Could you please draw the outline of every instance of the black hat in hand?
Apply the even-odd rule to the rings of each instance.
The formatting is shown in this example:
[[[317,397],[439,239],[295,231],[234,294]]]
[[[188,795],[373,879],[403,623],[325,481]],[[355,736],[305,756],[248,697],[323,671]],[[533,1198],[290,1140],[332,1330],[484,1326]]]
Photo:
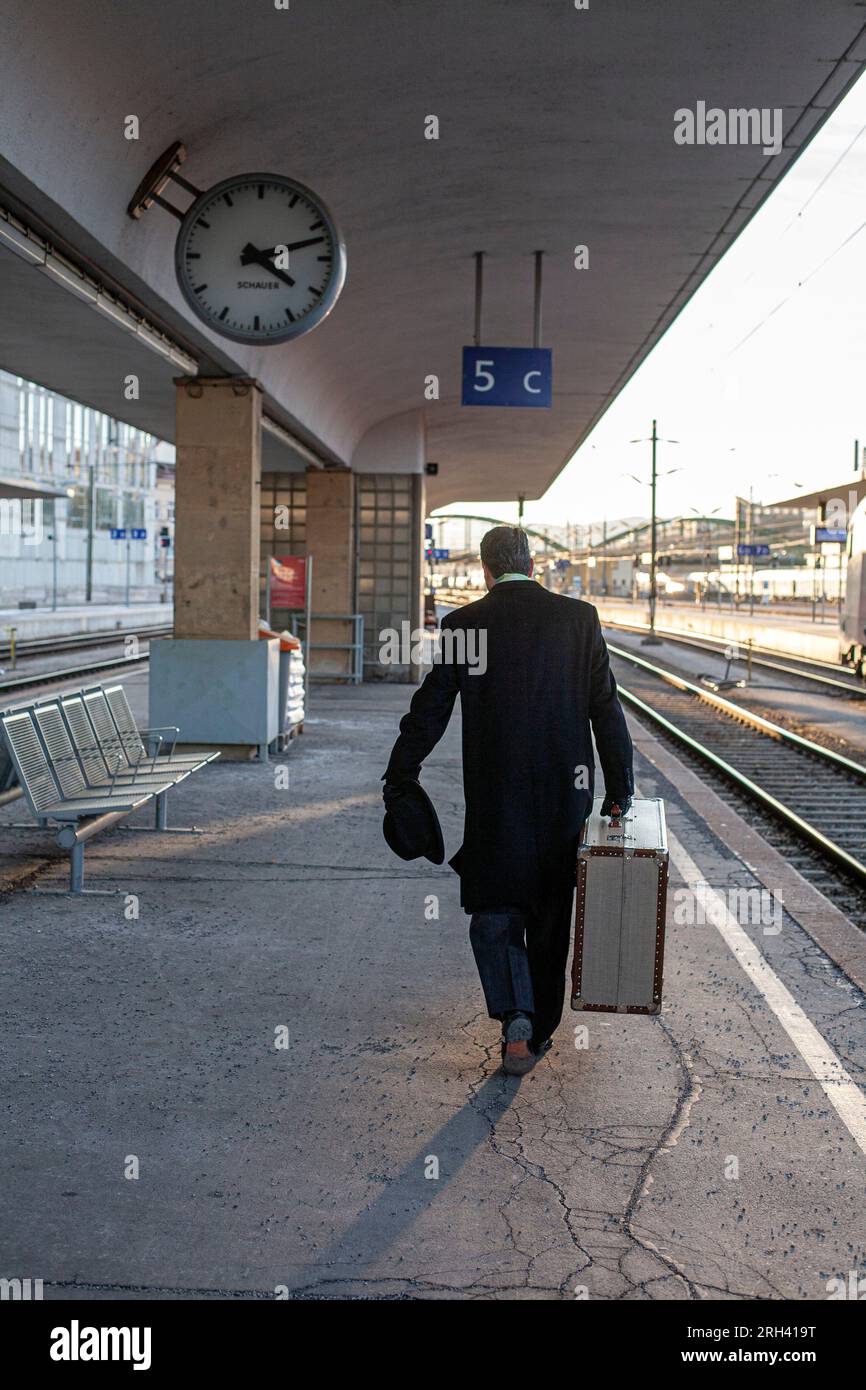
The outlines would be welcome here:
[[[399,783],[386,783],[383,793],[386,809],[383,825],[383,833],[389,847],[403,860],[412,860],[423,856],[436,865],[444,863],[444,840],[435,807],[418,781],[407,780]]]

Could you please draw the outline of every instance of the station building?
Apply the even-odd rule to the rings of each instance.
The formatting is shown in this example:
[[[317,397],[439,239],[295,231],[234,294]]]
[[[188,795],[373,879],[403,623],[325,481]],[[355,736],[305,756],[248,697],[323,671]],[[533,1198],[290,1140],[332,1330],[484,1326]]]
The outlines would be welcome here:
[[[8,372],[0,371],[0,607],[68,605],[86,602],[123,603],[128,583],[139,601],[156,601],[159,585],[158,518],[162,510],[169,519],[171,503],[163,488],[158,502],[157,476],[159,456],[172,457],[152,434]],[[124,542],[111,539],[112,529],[146,530],[147,539],[130,543],[128,556]],[[173,471],[164,463],[163,474]]]
[[[123,454],[123,477],[94,478],[97,516],[133,514],[156,480],[137,475],[146,436],[175,445],[174,636],[151,663],[151,718],[182,723],[194,741],[252,744],[242,713],[273,684],[273,663],[258,635],[271,558],[310,560],[312,677],[346,679],[361,665],[364,679],[415,680],[417,666],[381,660],[381,633],[421,625],[425,514],[449,503],[540,497],[863,70],[862,14],[849,0],[792,0],[783,19],[771,8],[737,5],[737,19],[701,17],[687,33],[673,9],[632,5],[624,18],[558,4],[503,6],[496,0],[442,0],[434,7],[389,3],[254,8],[238,27],[236,5],[189,0],[181,26],[168,0],[137,7],[103,5],[87,27],[67,5],[37,9],[12,0],[9,19],[17,39],[0,59],[0,368],[140,433],[105,445],[107,463]],[[516,349],[551,353],[545,408],[529,409],[527,392],[486,409],[466,408],[463,354]],[[676,111],[704,91],[724,110],[759,103],[785,116],[778,149],[748,139],[720,148],[676,139]],[[234,252],[225,287],[194,273],[211,205]],[[293,300],[272,256],[285,234],[305,275]],[[247,211],[284,195],[279,229],[258,235]],[[195,698],[218,688],[226,728],[206,722]],[[91,568],[111,562],[97,529]],[[650,84],[644,69],[649,48],[663,57]],[[281,321],[287,340],[270,339],[272,315]],[[514,103],[515,83],[538,98]],[[289,234],[299,206],[311,216]]]

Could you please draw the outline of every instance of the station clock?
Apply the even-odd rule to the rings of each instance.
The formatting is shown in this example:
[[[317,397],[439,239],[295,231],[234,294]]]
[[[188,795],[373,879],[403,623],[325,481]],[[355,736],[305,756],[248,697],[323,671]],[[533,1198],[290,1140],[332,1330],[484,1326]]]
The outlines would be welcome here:
[[[175,246],[175,271],[183,295],[195,314],[217,333],[245,344],[271,345],[297,338],[314,328],[330,313],[343,287],[346,274],[346,254],[331,213],[317,195],[301,183],[279,174],[253,173],[227,178],[199,194],[183,215]]]

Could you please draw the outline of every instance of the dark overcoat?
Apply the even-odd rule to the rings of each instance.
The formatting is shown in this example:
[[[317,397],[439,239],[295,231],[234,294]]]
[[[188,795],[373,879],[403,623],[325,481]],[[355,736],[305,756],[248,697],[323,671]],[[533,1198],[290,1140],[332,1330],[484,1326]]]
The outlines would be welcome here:
[[[466,808],[463,845],[450,862],[461,878],[461,904],[469,911],[503,906],[532,907],[561,874],[573,874],[577,839],[594,797],[593,728],[607,791],[620,796],[633,793],[632,747],[595,606],[547,591],[534,581],[515,580],[498,583],[484,598],[448,614],[442,623],[442,655],[415,694],[391,754],[385,781],[419,776],[421,764],[445,732],[458,693],[461,699],[464,791]]]

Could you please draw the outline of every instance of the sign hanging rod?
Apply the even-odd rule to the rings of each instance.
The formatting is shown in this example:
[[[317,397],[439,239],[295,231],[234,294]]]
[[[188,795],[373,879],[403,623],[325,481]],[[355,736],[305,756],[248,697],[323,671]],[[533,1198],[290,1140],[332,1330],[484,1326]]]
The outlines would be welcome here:
[[[543,273],[543,251],[535,251],[534,256],[534,293],[533,316],[533,348],[541,347],[542,325]],[[474,347],[479,348],[482,344],[484,271],[484,251],[474,252],[475,273]]]
[[[484,251],[475,252],[475,308],[474,341],[475,347],[480,347],[482,343],[482,319],[483,297],[483,271]]]

